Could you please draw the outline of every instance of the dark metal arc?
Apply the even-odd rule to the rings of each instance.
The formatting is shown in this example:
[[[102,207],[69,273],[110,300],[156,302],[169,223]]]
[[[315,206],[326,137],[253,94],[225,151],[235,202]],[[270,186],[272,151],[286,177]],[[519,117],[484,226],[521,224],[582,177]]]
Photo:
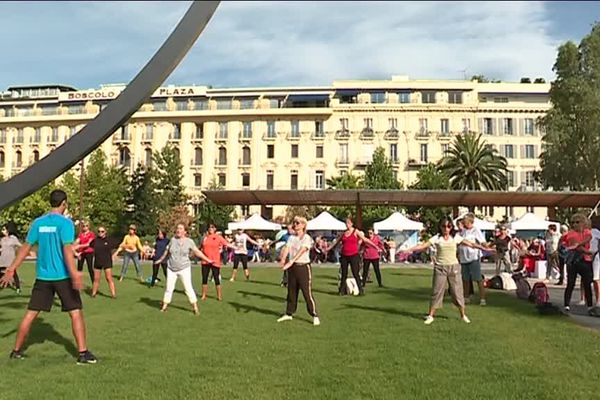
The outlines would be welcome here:
[[[72,167],[110,137],[113,132],[127,121],[165,80],[188,52],[208,23],[219,5],[220,1],[194,1],[177,26],[161,47],[118,97],[114,100],[80,131],[51,153],[30,167],[0,185],[0,210],[31,194]]]

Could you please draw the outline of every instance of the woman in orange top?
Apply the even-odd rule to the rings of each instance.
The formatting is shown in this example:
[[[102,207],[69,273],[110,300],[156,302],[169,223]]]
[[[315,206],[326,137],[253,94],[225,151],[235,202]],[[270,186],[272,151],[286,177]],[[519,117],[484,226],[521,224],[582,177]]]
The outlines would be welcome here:
[[[125,275],[126,275],[128,266],[130,260],[133,261],[138,277],[143,284],[144,281],[139,258],[142,251],[143,250],[141,242],[139,238],[136,234],[136,226],[132,224],[129,227],[129,232],[124,238],[118,249],[113,254],[113,259],[124,249],[123,264],[119,281],[123,281]]]
[[[207,295],[208,287],[208,280],[209,272],[211,272],[214,280],[217,294],[217,298],[220,302],[222,299],[222,292],[220,283],[221,251],[224,246],[235,250],[235,246],[231,244],[222,236],[216,233],[216,227],[214,224],[210,224],[206,236],[202,239],[201,250],[213,263],[209,264],[202,260],[202,291],[201,300],[205,300]]]

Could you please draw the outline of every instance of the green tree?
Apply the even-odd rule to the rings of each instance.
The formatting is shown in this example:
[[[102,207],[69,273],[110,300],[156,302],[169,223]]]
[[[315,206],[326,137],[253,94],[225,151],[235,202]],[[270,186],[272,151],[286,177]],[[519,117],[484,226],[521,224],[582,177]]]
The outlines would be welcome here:
[[[300,205],[298,206],[287,206],[285,213],[285,223],[289,223],[295,217],[293,216],[298,216],[306,218],[308,220],[313,219],[323,211],[325,210],[325,208],[313,205],[307,206]]]
[[[201,231],[206,231],[208,224],[212,223],[216,225],[218,229],[224,230],[227,229],[227,224],[232,221],[236,217],[234,212],[236,207],[229,205],[218,205],[206,198],[198,206],[196,216],[196,222],[197,228]],[[214,177],[209,184],[208,189],[222,189],[222,188]]]
[[[5,209],[0,212],[0,224],[4,224],[10,222],[14,223],[19,234],[22,238],[26,234],[33,220],[46,213],[50,208],[49,200],[51,191],[54,189],[54,184],[50,183],[22,200]]]
[[[415,190],[446,190],[450,189],[449,178],[444,171],[438,169],[435,164],[429,163],[418,171],[417,176],[417,181],[408,188]],[[452,213],[451,207],[409,207],[408,212],[418,217],[419,220],[424,223],[427,230],[432,235],[436,233],[438,223],[443,217],[448,216]]]
[[[505,158],[497,153],[495,149],[487,145],[480,134],[470,133],[457,136],[451,146],[448,155],[442,158],[439,163],[439,169],[448,175],[451,189],[458,190],[505,190],[508,184],[506,176],[507,162]]]
[[[139,163],[131,176],[127,209],[127,222],[136,224],[141,235],[149,235],[154,233],[158,225],[159,209],[159,203],[153,180],[153,170]]]
[[[342,172],[340,175],[326,179],[326,184],[328,188],[337,190],[350,189],[359,189],[363,188],[363,179],[361,176],[355,175],[351,172]],[[343,206],[332,206],[329,211],[332,215],[341,220],[343,220],[349,216],[355,215],[356,211],[355,207]]]
[[[179,158],[178,151],[172,145],[167,144],[162,150],[153,154],[153,177],[156,192],[160,201],[160,207],[163,211],[186,203],[187,197],[185,193],[185,189],[181,183],[183,179],[182,165]]]
[[[569,41],[560,46],[553,69],[557,77],[551,84],[550,94],[551,108],[539,122],[545,133],[542,139],[543,147],[540,157],[541,171],[536,175],[546,188],[550,186],[558,190],[567,187],[573,190],[597,190],[600,186],[600,116],[600,24],[595,24],[588,35],[582,39],[579,45]]]
[[[69,211],[70,215],[74,218],[81,218],[81,213],[79,209],[80,205],[79,201],[80,191],[80,178],[70,171],[62,175],[60,182],[57,186],[67,194],[68,201],[69,205]],[[85,195],[84,197],[84,203],[85,201]]]

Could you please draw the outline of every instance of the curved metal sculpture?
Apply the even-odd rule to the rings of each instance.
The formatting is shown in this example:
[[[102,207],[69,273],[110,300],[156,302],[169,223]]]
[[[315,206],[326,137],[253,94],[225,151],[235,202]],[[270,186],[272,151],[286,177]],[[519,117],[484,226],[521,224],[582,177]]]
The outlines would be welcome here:
[[[31,194],[69,169],[103,143],[113,132],[127,121],[165,80],[188,52],[208,23],[219,5],[220,1],[194,1],[175,29],[156,53],[119,96],[115,99],[79,132],[51,153],[30,167],[7,181],[0,184],[0,210]]]

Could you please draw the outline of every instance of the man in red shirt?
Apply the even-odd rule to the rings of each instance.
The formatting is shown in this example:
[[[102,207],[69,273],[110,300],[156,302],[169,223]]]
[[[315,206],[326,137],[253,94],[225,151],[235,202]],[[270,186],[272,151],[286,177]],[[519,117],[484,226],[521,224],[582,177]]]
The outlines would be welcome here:
[[[592,293],[592,255],[590,251],[591,230],[589,228],[589,220],[584,214],[574,214],[571,219],[571,229],[563,238],[567,245],[568,254],[567,259],[567,285],[564,294],[564,301],[565,311],[570,311],[570,301],[578,273],[581,277],[582,284],[589,313],[593,312]]]
[[[201,249],[208,259],[213,260],[213,264],[209,264],[202,260],[202,291],[201,300],[205,300],[207,295],[208,287],[208,280],[209,272],[211,272],[214,280],[217,294],[217,298],[220,302],[222,299],[222,292],[220,283],[221,251],[223,247],[228,247],[235,250],[235,246],[231,244],[222,236],[216,233],[216,227],[214,224],[210,224],[206,235],[202,240],[201,245]]]

